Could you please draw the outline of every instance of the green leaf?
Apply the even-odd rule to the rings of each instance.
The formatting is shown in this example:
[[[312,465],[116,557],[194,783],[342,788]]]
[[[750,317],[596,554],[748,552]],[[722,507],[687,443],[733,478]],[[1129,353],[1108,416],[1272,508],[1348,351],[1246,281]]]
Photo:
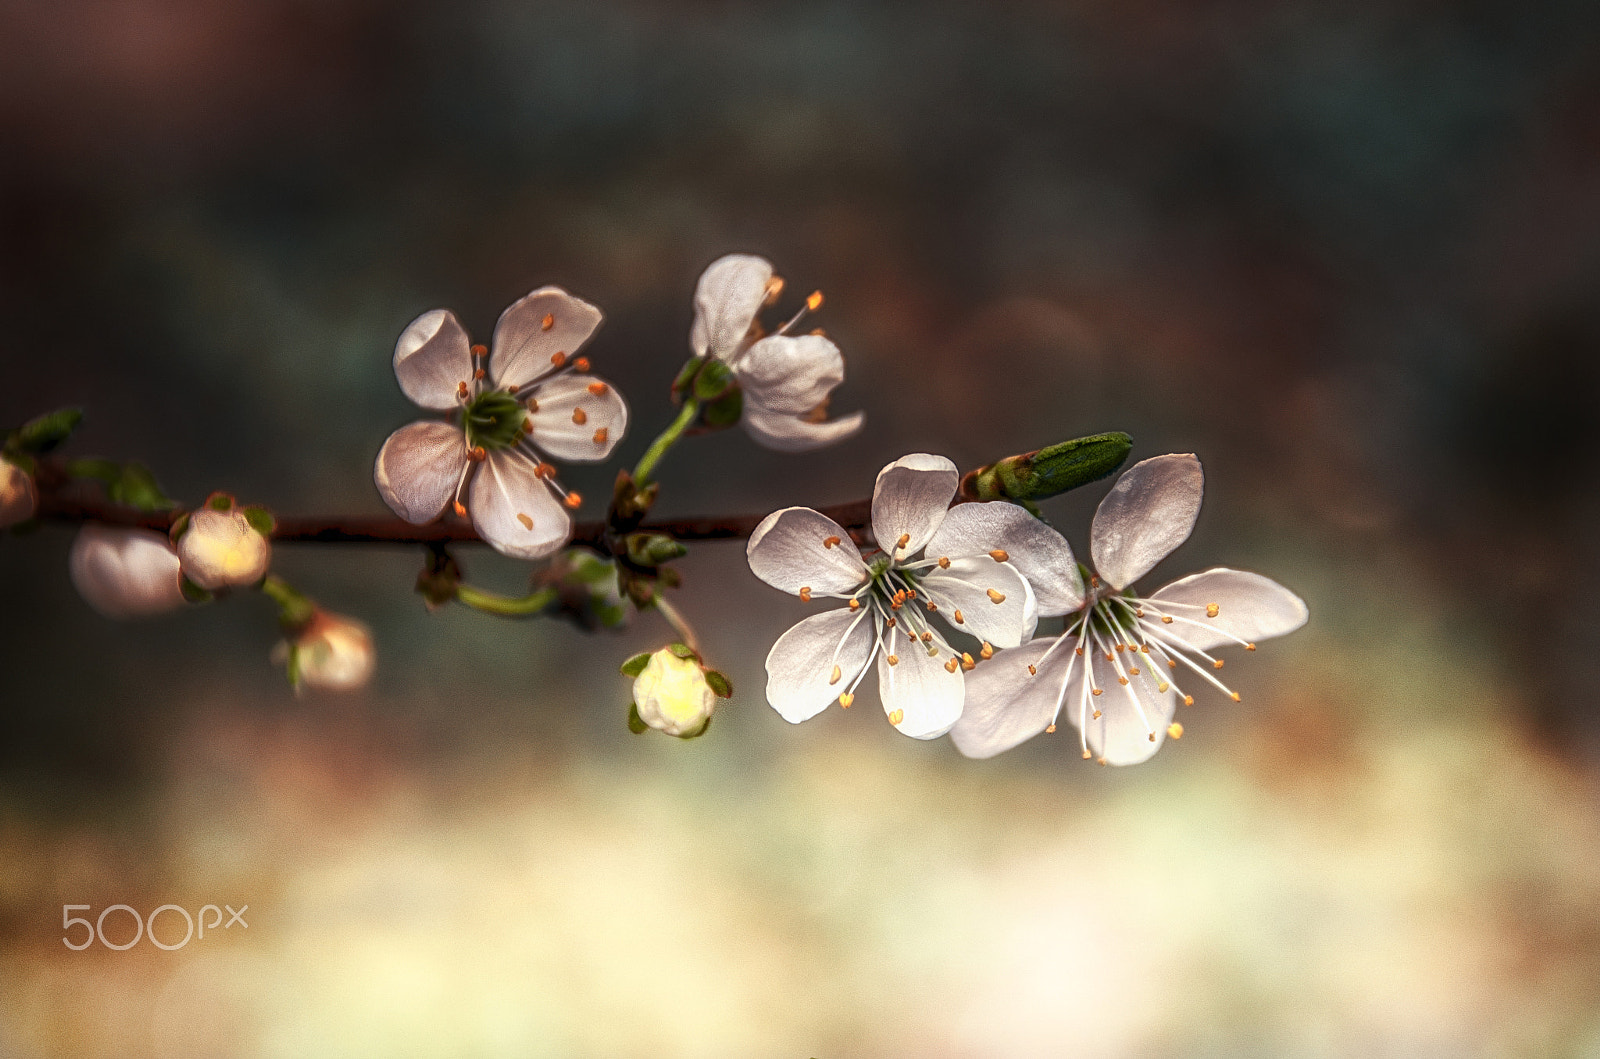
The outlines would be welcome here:
[[[693,379],[693,394],[696,399],[704,403],[713,402],[728,392],[736,384],[732,369],[723,361],[714,357],[708,357]]]
[[[275,526],[275,519],[265,508],[258,506],[250,506],[242,509],[242,513],[250,526],[263,537],[270,538]]]
[[[7,448],[15,448],[23,452],[36,455],[51,451],[67,440],[83,419],[83,411],[78,408],[64,408],[35,418],[27,422],[14,433]]]
[[[637,678],[647,666],[652,653],[647,651],[628,658],[620,667],[620,672],[624,677]]]
[[[649,726],[643,721],[638,712],[636,704],[630,702],[628,722],[629,730],[635,734],[642,734],[649,730]]]
[[[660,534],[635,533],[628,536],[625,541],[627,555],[632,562],[640,566],[654,567],[681,557],[689,552],[687,547],[672,537]]]
[[[706,681],[716,695],[722,698],[733,698],[733,689],[731,683],[725,675],[716,670],[708,669],[703,673]]]
[[[167,510],[176,506],[176,502],[169,498],[162,492],[153,475],[145,466],[136,462],[131,462],[121,466],[117,479],[108,485],[107,494],[112,501],[149,512]]]

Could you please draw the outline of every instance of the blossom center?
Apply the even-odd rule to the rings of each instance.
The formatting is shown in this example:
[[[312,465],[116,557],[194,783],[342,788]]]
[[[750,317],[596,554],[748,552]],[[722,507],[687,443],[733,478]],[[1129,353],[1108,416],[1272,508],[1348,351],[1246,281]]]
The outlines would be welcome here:
[[[502,390],[489,390],[474,397],[464,405],[462,423],[469,448],[483,448],[491,451],[509,448],[522,436],[527,415],[523,406],[512,393]]]

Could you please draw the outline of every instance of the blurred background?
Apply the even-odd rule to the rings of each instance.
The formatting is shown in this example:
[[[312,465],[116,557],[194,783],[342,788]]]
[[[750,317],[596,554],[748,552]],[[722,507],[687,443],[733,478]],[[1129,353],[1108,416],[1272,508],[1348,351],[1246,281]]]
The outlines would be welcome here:
[[[695,547],[678,598],[738,692],[703,740],[630,735],[620,660],[670,638],[655,615],[610,636],[451,609],[429,615],[411,589],[421,549],[281,546],[276,569],[324,603],[374,626],[380,671],[363,693],[294,697],[270,663],[273,611],[253,595],[147,623],[114,624],[89,611],[66,580],[67,526],[1,540],[0,1054],[7,1057],[370,1056],[1600,1056],[1600,622],[1590,608],[1600,589],[1600,8],[1583,0],[1331,2],[379,3],[374,0],[11,0],[0,4],[1,424],[69,403],[89,411],[71,452],[144,460],[186,502],[219,488],[285,512],[383,512],[369,475],[385,435],[414,417],[389,368],[395,336],[421,310],[451,306],[477,336],[532,286],[558,282],[609,314],[587,352],[632,401],[628,463],[671,417],[666,388],[684,358],[698,271],[730,250],[765,254],[799,295],[825,289],[821,320],[848,359],[834,411],[868,410],[863,434],[818,456],[769,454],[737,432],[688,440],[664,464],[661,514],[765,510],[863,497],[881,465],[910,451],[938,451],[965,467],[1083,433],[1128,430],[1135,457],[1194,450],[1209,474],[1197,532],[1147,583],[1221,563],[1270,574],[1307,598],[1311,624],[1231,662],[1242,705],[1208,694],[1181,715],[1187,735],[1135,769],[1095,769],[1070,735],[1044,736],[987,763],[894,735],[871,700],[791,728],[763,703],[765,651],[804,609],[750,576],[738,543]],[[63,947],[60,907],[248,905],[247,922],[174,951]],[[516,592],[527,570],[475,546],[458,552],[473,581]],[[1102,484],[1047,505],[1081,549]],[[614,465],[570,473],[597,518]]]

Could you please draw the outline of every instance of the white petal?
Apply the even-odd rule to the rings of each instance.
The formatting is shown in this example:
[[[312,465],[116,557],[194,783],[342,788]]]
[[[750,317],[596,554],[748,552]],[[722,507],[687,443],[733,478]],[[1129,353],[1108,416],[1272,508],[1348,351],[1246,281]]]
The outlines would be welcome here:
[[[534,474],[534,461],[514,451],[503,450],[489,454],[473,478],[468,505],[474,526],[481,537],[503,554],[520,559],[542,558],[560,548],[570,536],[571,522],[566,510],[547,485]]]
[[[1308,607],[1298,596],[1271,579],[1258,574],[1226,568],[1215,568],[1179,579],[1159,589],[1149,598],[1155,602],[1183,603],[1191,606],[1165,608],[1175,621],[1159,629],[1193,648],[1206,651],[1243,640],[1250,643],[1293,632],[1308,620]],[[1206,618],[1206,605],[1218,604],[1217,617]]]
[[[844,378],[843,358],[835,344],[825,337],[816,335],[790,336],[773,335],[759,340],[736,362],[736,376],[745,396],[769,411],[797,415],[807,414],[824,402]]]
[[[183,607],[185,602],[180,585],[180,561],[167,536],[143,529],[116,529],[87,523],[77,534],[68,560],[72,582],[83,597],[99,614],[115,619],[151,616]]]
[[[953,672],[945,667],[952,656],[948,649],[929,654],[929,647],[940,648],[937,641],[928,645],[906,635],[897,627],[886,631],[885,651],[878,655],[879,691],[885,713],[901,733],[917,739],[934,739],[948,732],[961,716],[963,701],[963,670],[956,664]],[[897,664],[888,664],[889,655],[897,657]]]
[[[374,467],[374,482],[387,505],[400,517],[414,524],[425,524],[438,517],[453,494],[466,459],[464,434],[460,429],[442,421],[426,420],[412,423],[394,432],[382,446]]]
[[[441,411],[453,409],[458,405],[458,386],[471,380],[473,370],[468,336],[453,313],[438,308],[421,315],[403,331],[397,343],[393,360],[395,374],[405,395],[421,407]]]
[[[874,641],[873,618],[867,612],[853,613],[842,607],[803,619],[780,637],[769,653],[766,664],[768,674],[767,697],[770,704],[787,721],[798,724],[822,711],[847,689],[869,660]],[[837,665],[841,673],[838,681],[832,680],[832,670]]]
[[[1016,504],[998,501],[962,503],[950,509],[941,527],[927,545],[927,557],[981,554],[997,550],[1007,553],[1008,561],[1028,580],[1034,592],[1039,616],[1058,616],[1080,608],[1084,600],[1083,581],[1070,545],[1061,534]]]
[[[1102,690],[1102,694],[1089,699],[1089,714],[1085,718],[1088,747],[1094,755],[1112,765],[1132,765],[1148,760],[1164,741],[1178,701],[1177,693],[1170,688],[1164,692],[1157,692],[1159,676],[1150,664],[1140,666],[1140,675],[1127,677],[1129,684],[1121,685],[1115,663],[1106,661],[1102,652],[1092,652],[1094,687]],[[1069,698],[1062,711],[1075,727],[1079,721],[1079,705],[1069,692]],[[1092,716],[1095,709],[1102,711],[1098,720]]]
[[[540,384],[530,395],[538,407],[529,416],[533,427],[531,439],[539,449],[558,459],[585,462],[605,460],[625,434],[628,416],[627,405],[615,387],[598,378],[571,372]]]
[[[816,423],[797,416],[769,412],[746,401],[742,422],[754,440],[766,447],[777,451],[792,452],[810,451],[835,443],[856,433],[864,425],[864,412],[860,411],[838,419]]]
[[[501,315],[495,329],[488,373],[496,387],[515,389],[556,369],[557,354],[573,357],[599,325],[604,315],[597,307],[553,285],[537,289],[511,305]]]
[[[1045,730],[1055,717],[1062,682],[1074,657],[1071,645],[1062,645],[1041,665],[1040,660],[1057,642],[1058,638],[1036,640],[1013,650],[1001,651],[966,675],[966,697],[961,717],[950,733],[957,750],[969,758],[988,758],[1007,751]],[[1075,703],[1078,689],[1078,679],[1073,680],[1067,697]],[[1082,660],[1071,668],[1081,680]],[[1028,666],[1035,666],[1037,674],[1030,674]]]
[[[791,507],[770,514],[755,529],[747,543],[747,558],[753,573],[774,587],[796,595],[804,587],[819,595],[847,595],[859,588],[868,578],[867,569],[848,533],[831,519],[809,508]]]
[[[707,267],[698,280],[695,296],[695,316],[690,335],[691,348],[697,356],[713,355],[728,360],[737,353],[766,297],[768,284],[772,277],[772,266],[764,259],[751,255],[733,254],[720,258]]]
[[[898,561],[922,549],[942,523],[959,482],[959,476],[953,462],[941,456],[918,453],[905,456],[884,468],[877,477],[872,504],[872,522],[878,545]]]
[[[1127,587],[1157,564],[1189,536],[1199,512],[1203,487],[1203,475],[1199,461],[1191,454],[1170,454],[1145,460],[1124,472],[1099,506],[1091,529],[1091,552],[1095,569],[1102,579],[1118,589]]]
[[[932,568],[923,574],[921,584],[930,599],[938,604],[941,616],[955,628],[968,633],[998,648],[1012,648],[1028,641],[1034,632],[1038,615],[1031,586],[1009,562],[997,562],[988,555],[953,558],[948,569]],[[962,622],[955,621],[956,610],[961,612]]]

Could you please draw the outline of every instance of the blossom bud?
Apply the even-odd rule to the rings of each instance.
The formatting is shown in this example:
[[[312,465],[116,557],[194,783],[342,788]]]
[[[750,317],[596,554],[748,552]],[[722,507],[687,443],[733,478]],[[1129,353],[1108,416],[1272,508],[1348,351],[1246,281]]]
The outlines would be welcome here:
[[[212,591],[229,587],[251,585],[261,581],[270,566],[271,545],[265,536],[253,525],[246,511],[234,507],[227,510],[206,507],[195,511],[187,517],[187,525],[176,545],[184,575],[201,588]]]
[[[314,618],[287,644],[282,656],[288,665],[290,682],[297,688],[302,684],[332,690],[351,690],[364,686],[369,680],[376,664],[370,629],[363,623],[341,615],[318,610]]]
[[[709,723],[714,707],[716,695],[700,662],[694,657],[681,657],[670,646],[653,652],[635,680],[633,692],[637,717],[647,726],[677,737],[688,738],[701,734]]]
[[[69,562],[70,576],[79,593],[97,612],[109,618],[120,619],[150,616],[177,609],[185,604],[180,581],[180,562],[174,549],[165,536],[149,530],[110,528],[88,523],[81,529],[70,551]]]
[[[32,518],[36,512],[38,501],[37,491],[31,475],[24,470],[8,460],[0,459],[0,528],[5,528]]]

